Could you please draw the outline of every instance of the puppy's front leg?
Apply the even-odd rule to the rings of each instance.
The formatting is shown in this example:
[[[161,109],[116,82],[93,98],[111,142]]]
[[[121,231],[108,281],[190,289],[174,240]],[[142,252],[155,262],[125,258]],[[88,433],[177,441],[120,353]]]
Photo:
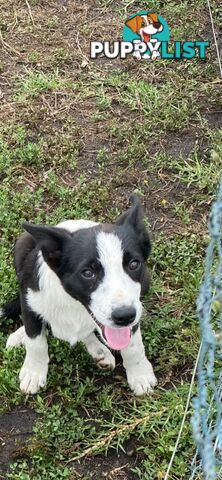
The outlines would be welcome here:
[[[25,333],[23,340],[26,350],[26,356],[19,375],[20,381],[20,389],[25,393],[35,394],[40,388],[46,385],[49,358],[48,353],[48,346],[46,336],[46,331],[39,316],[23,305],[22,312],[25,329]]]
[[[96,336],[95,333],[91,333],[87,338],[82,341],[85,345],[89,353],[93,358],[97,364],[101,369],[111,369],[111,370],[115,368],[115,359],[114,357],[108,348],[101,342],[99,340]]]
[[[129,346],[121,351],[121,353],[123,360],[123,364],[126,370],[127,377],[128,383],[131,389],[135,395],[142,395],[151,392],[153,388],[156,384],[157,380],[154,374],[153,369],[151,364],[146,357],[141,335],[140,326],[132,336]]]

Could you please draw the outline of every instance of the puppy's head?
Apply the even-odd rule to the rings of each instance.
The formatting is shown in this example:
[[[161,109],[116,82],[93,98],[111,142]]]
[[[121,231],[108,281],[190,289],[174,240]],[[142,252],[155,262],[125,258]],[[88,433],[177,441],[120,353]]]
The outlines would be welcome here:
[[[151,35],[155,35],[154,34],[162,31],[163,29],[163,25],[159,22],[157,14],[153,13],[148,13],[150,14],[142,15],[138,15],[126,21],[126,25],[135,33],[136,33],[141,36],[142,41],[146,42],[150,40]]]
[[[148,289],[149,278],[146,263],[147,258],[150,252],[150,239],[144,224],[142,208],[139,200],[135,195],[132,199],[133,206],[119,218],[115,224],[105,224],[79,230],[72,233],[57,227],[36,226],[28,224],[24,225],[25,229],[34,237],[43,255],[44,259],[52,270],[57,274],[65,291],[75,299],[79,301],[89,310],[93,313],[97,328],[105,341],[111,348],[119,350],[126,347],[129,343],[132,329],[138,324],[142,312],[141,297]]]

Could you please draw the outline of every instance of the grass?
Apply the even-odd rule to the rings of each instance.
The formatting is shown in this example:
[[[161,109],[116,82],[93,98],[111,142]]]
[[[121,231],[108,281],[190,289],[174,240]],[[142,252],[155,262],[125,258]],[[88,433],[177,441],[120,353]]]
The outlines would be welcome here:
[[[18,101],[24,101],[31,97],[36,97],[42,93],[46,92],[53,91],[67,87],[67,84],[71,86],[70,82],[66,81],[59,77],[55,74],[47,75],[41,72],[38,73],[34,72],[30,72],[27,78],[25,78],[22,82],[18,82],[17,91],[15,98]]]
[[[18,388],[18,373],[24,357],[23,349],[5,351],[5,344],[8,333],[18,327],[11,322],[2,321],[0,339],[0,373],[1,419],[17,413],[18,419],[29,414],[34,414],[32,434],[12,435],[10,428],[1,431],[3,457],[2,478],[15,480],[84,479],[96,478],[143,480],[163,479],[175,444],[185,407],[192,370],[199,347],[199,329],[195,311],[195,303],[203,273],[203,263],[207,242],[207,217],[217,189],[222,163],[222,135],[219,114],[221,107],[221,85],[213,47],[204,63],[196,60],[182,62],[160,61],[151,63],[137,62],[133,59],[122,62],[92,62],[88,60],[89,43],[93,30],[93,15],[82,5],[69,5],[67,10],[56,2],[39,7],[37,0],[30,2],[34,26],[25,3],[5,2],[0,6],[1,26],[4,43],[0,70],[4,80],[0,135],[0,219],[2,243],[0,253],[1,305],[17,293],[17,284],[12,258],[13,246],[24,221],[54,224],[67,218],[86,218],[113,222],[125,208],[129,194],[134,191],[140,193],[153,235],[153,248],[149,265],[152,272],[152,285],[150,294],[144,301],[143,337],[147,354],[153,363],[160,383],[152,397],[135,399],[129,391],[123,370],[119,364],[113,373],[98,371],[81,344],[72,349],[68,345],[49,336],[50,364],[47,388],[34,397],[23,397]],[[157,9],[169,21],[172,37],[179,39],[206,39],[210,23],[204,1],[161,2],[150,0],[149,7]],[[102,39],[121,37],[122,20],[138,8],[136,2],[96,1],[96,12],[102,11],[111,20],[108,28],[103,16],[98,16],[97,30]],[[190,425],[187,419],[170,477],[181,480],[188,478],[194,447]],[[218,0],[213,0],[213,8],[217,29],[221,27]],[[8,449],[8,441],[12,442],[12,455]],[[147,7],[147,2],[141,2],[139,9]]]

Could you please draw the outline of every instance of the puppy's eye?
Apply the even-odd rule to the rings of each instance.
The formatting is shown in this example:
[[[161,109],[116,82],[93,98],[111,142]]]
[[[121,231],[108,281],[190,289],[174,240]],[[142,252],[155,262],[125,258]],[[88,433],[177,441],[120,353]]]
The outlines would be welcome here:
[[[84,278],[87,279],[91,279],[95,278],[95,273],[90,269],[84,269],[81,273]]]
[[[144,27],[145,26],[145,22],[142,22],[141,26]]]
[[[139,260],[133,259],[135,260],[131,260],[129,264],[129,269],[132,270],[136,270],[141,266],[141,262]]]

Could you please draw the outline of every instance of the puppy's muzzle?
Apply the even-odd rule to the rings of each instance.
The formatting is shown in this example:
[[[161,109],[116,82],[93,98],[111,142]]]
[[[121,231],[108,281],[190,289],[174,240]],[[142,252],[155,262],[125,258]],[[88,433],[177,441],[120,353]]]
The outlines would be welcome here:
[[[133,307],[120,307],[115,309],[114,309],[112,313],[112,319],[116,326],[122,327],[127,326],[133,323],[136,317],[136,309]]]

